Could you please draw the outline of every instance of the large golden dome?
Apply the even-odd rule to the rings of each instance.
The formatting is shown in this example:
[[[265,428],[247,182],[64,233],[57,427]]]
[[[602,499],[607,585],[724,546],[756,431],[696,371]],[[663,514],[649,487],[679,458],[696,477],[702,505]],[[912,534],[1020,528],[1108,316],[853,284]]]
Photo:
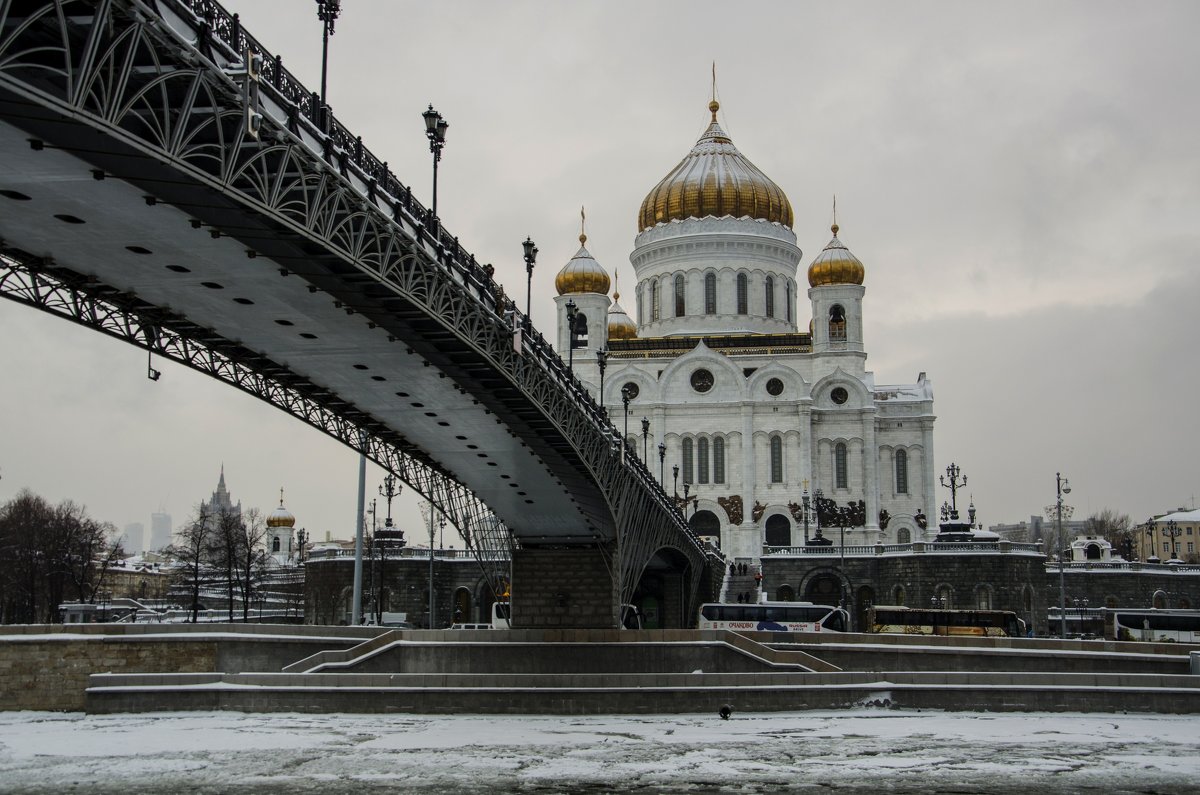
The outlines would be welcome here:
[[[638,221],[638,232],[672,220],[709,217],[747,217],[779,223],[790,228],[793,222],[793,213],[789,200],[780,188],[739,152],[717,122],[716,115],[719,105],[714,99],[709,106],[712,116],[710,125],[687,156],[650,191],[641,206]]]
[[[603,268],[584,247],[587,237],[582,233],[579,237],[581,247],[571,260],[556,275],[555,284],[558,295],[585,293],[607,294],[610,288],[610,278]]]
[[[837,237],[839,227],[835,222],[831,227],[833,238],[808,268],[808,279],[811,287],[841,284],[863,285],[865,274],[863,263],[849,251]]]

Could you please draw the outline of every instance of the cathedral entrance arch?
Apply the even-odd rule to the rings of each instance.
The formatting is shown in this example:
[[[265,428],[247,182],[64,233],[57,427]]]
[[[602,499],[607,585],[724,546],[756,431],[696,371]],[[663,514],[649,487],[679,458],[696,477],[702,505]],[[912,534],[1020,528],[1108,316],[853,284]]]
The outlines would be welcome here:
[[[698,536],[712,537],[717,539],[716,545],[720,548],[720,537],[721,523],[716,514],[709,510],[699,510],[689,519],[689,525]]]
[[[791,546],[791,523],[784,514],[773,514],[765,522],[765,542],[767,546],[784,547]]]
[[[804,591],[804,600],[823,605],[839,605],[841,601],[842,585],[841,579],[833,573],[823,573],[817,575],[810,580]]]
[[[470,591],[466,588],[459,587],[454,594],[452,617],[453,623],[460,623],[469,622],[472,616],[471,610],[472,602]]]

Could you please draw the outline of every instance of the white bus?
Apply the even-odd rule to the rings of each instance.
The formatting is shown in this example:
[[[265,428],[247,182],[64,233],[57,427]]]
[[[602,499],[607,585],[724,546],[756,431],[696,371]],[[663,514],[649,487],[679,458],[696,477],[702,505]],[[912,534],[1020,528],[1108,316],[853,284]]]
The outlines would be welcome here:
[[[846,632],[849,628],[849,617],[847,612],[841,608],[804,602],[767,602],[756,604],[708,603],[700,607],[698,629],[726,629],[738,631],[822,632]]]

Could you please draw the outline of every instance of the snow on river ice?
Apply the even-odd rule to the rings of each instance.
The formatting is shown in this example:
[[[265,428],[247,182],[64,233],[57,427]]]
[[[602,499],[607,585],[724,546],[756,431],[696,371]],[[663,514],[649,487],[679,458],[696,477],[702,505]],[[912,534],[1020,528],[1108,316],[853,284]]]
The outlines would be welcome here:
[[[490,793],[663,792],[979,792],[1200,793],[1200,722],[1195,717],[1136,714],[952,713],[874,709],[788,713],[737,713],[727,722],[713,715],[571,716],[443,716],[204,712],[95,715],[31,712],[0,713],[0,792],[203,793],[356,793],[385,790],[427,793],[485,791]]]

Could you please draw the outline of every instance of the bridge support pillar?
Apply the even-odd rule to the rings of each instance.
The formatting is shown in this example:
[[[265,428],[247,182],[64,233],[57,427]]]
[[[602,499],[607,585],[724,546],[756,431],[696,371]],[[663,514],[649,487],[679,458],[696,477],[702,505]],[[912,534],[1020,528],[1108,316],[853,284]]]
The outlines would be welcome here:
[[[610,546],[605,548],[518,549],[514,552],[512,564],[512,628],[615,628],[617,620],[616,589],[611,569],[613,550]]]

